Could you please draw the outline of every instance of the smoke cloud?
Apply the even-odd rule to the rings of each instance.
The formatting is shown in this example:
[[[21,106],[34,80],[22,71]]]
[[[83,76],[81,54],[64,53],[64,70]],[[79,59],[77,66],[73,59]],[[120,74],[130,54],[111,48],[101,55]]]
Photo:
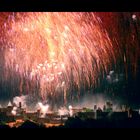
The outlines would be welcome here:
[[[13,104],[17,107],[19,107],[19,103],[21,103],[22,107],[25,108],[28,106],[26,104],[27,96],[23,96],[25,95],[21,96],[17,96],[13,98]]]

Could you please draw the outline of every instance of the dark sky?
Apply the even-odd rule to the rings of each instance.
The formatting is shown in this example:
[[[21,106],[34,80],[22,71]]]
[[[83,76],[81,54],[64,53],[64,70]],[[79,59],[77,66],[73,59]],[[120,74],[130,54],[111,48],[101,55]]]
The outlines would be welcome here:
[[[113,84],[111,84],[107,83],[106,79],[100,79],[102,80],[101,85],[97,88],[97,92],[105,92],[106,94],[111,93],[110,95],[115,97],[119,97],[118,96],[123,98],[128,99],[129,102],[138,103],[140,102],[140,86],[139,82],[140,78],[140,13],[120,12],[97,12],[96,15],[100,17],[102,21],[104,27],[108,32],[113,44],[115,48],[119,48],[114,50],[118,60],[115,66],[112,65],[112,70],[114,70],[116,75],[117,73],[118,75],[123,74],[123,80],[118,84],[111,83]],[[2,100],[11,97],[12,99],[13,94],[11,95],[10,93],[11,87],[7,86],[10,81],[10,80],[3,83],[1,77],[0,79],[0,99]],[[1,38],[2,37],[4,33],[3,28],[4,22],[8,21],[8,16],[12,13],[8,12],[4,13],[5,12],[1,12],[0,17],[0,28],[2,28],[2,32],[0,34]],[[3,69],[2,67],[4,62],[3,61],[3,52],[4,51],[0,50],[0,76],[2,77],[3,73]],[[132,14],[136,14],[136,19],[132,19]],[[3,44],[2,40],[0,38],[0,44]],[[16,92],[15,90],[15,95],[16,95],[18,91],[18,87]],[[124,55],[126,56],[126,60],[124,59]],[[17,80],[18,82],[18,77]]]

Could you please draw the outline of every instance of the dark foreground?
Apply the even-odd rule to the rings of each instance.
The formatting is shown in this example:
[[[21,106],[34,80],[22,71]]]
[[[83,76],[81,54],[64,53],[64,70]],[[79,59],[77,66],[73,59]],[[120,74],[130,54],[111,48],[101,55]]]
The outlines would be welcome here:
[[[123,120],[111,120],[107,119],[97,120],[92,119],[82,120],[80,118],[76,117],[74,118],[70,118],[66,121],[64,126],[50,127],[51,128],[140,128],[140,118],[130,118]],[[34,122],[27,120],[29,121],[26,121],[20,126],[17,128],[47,128],[43,125],[41,125]],[[0,127],[1,128],[10,128],[9,126],[5,124],[1,124]]]

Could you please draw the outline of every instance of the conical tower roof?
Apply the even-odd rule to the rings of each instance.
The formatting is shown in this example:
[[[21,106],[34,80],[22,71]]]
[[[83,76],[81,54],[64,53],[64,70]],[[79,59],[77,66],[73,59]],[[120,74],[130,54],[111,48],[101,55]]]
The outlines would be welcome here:
[[[9,101],[8,105],[6,106],[10,107],[13,106],[11,102]]]

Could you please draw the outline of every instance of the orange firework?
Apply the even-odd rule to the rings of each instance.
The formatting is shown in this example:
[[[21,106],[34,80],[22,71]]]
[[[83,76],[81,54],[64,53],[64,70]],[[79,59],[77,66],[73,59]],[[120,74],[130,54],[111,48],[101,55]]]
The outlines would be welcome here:
[[[26,87],[29,91],[34,87],[35,83],[38,84],[39,92],[41,97],[45,99],[48,97],[56,98],[61,97],[64,99],[65,104],[67,99],[72,93],[73,95],[72,90],[77,91],[77,94],[79,97],[81,89],[87,90],[85,89],[95,86],[100,76],[104,77],[105,73],[109,71],[111,62],[115,62],[115,59],[113,51],[113,47],[106,31],[102,26],[102,21],[92,13],[73,12],[71,13],[64,12],[60,13],[54,12],[36,12],[34,13],[30,12],[23,15],[18,13],[9,23],[10,29],[6,31],[7,46],[8,46],[5,52],[5,68],[16,72],[21,76],[20,92],[23,93],[23,81],[26,77],[27,82]]]

